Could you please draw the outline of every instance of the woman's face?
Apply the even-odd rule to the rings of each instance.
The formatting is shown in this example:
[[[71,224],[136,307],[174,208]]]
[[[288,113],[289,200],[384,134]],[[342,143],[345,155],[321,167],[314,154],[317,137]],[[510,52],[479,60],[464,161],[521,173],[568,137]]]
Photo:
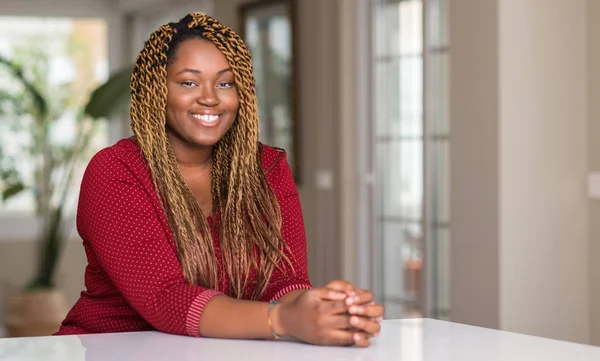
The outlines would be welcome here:
[[[211,147],[215,144],[224,136],[234,123],[239,105],[238,93],[234,81],[234,76],[225,57],[212,42],[202,39],[189,39],[179,44],[175,52],[173,61],[167,65],[167,96],[166,115],[167,133],[171,142],[177,142],[188,148],[200,148]]]

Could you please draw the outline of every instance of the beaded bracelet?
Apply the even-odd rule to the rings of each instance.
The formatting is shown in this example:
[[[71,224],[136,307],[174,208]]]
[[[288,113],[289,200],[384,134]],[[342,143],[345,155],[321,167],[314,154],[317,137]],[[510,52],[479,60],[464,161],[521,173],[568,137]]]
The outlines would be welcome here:
[[[279,302],[278,300],[275,300],[271,302],[268,309],[267,320],[268,324],[272,334],[273,338],[276,340],[280,339],[280,336],[275,332],[271,319],[271,312],[275,305],[280,303]]]

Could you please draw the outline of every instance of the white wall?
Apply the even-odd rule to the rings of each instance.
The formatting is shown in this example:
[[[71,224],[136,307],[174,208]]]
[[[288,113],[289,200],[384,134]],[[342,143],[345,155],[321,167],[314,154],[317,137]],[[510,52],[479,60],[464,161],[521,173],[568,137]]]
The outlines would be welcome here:
[[[587,66],[589,123],[588,140],[588,163],[590,172],[600,172],[600,64],[600,2],[595,0],[589,0],[587,12],[588,16],[587,20],[588,34],[587,38],[588,50],[588,62]],[[600,201],[596,199],[590,201],[589,210],[589,235],[590,249],[588,261],[590,268],[590,280],[589,287],[590,291],[591,329],[591,340],[593,344],[600,346],[600,261],[600,221]]]
[[[581,342],[589,342],[588,238],[587,229],[588,214],[586,193],[587,155],[587,101],[586,0],[503,0],[499,2],[500,92],[500,157],[501,313],[501,325],[503,329]]]
[[[530,334],[580,342],[590,342],[590,327],[588,245],[588,204],[586,198],[587,148],[587,85],[586,0],[505,0],[487,1],[451,0],[451,42],[452,215],[453,219],[451,293],[452,320]]]
[[[500,328],[499,309],[499,198],[499,144],[498,133],[499,123],[498,34],[497,8],[495,1],[451,0],[450,5],[450,113],[452,138],[450,163],[451,177],[450,200],[452,221],[450,259],[450,293],[451,319],[460,322],[494,328]]]
[[[338,176],[340,189],[338,205],[340,224],[340,240],[341,272],[342,278],[356,284],[359,280],[357,261],[358,245],[357,224],[359,197],[357,176],[358,172],[357,161],[358,157],[357,132],[356,125],[359,120],[356,105],[359,100],[356,89],[359,84],[356,77],[357,69],[357,48],[356,25],[357,18],[356,3],[362,1],[337,0],[339,12],[339,61],[337,69],[339,81],[340,111],[340,120],[338,124],[339,146]]]

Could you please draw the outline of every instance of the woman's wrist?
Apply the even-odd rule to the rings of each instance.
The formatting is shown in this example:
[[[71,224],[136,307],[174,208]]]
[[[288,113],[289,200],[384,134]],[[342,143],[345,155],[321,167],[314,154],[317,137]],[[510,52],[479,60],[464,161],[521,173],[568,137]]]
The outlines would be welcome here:
[[[287,327],[286,328],[287,323],[286,316],[287,308],[285,304],[279,303],[272,308],[271,313],[271,317],[273,332],[275,332],[279,337],[290,336]]]

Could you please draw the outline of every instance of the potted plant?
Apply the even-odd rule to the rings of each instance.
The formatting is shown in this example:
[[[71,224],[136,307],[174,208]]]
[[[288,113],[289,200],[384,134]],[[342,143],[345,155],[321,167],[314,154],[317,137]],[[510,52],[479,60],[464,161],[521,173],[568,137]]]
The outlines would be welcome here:
[[[108,119],[113,115],[124,110],[128,103],[131,67],[114,73],[106,82],[93,90],[86,102],[77,105],[69,91],[70,84],[50,86],[46,74],[48,64],[42,53],[37,53],[18,59],[11,59],[0,56],[0,70],[15,80],[12,88],[0,85],[0,113],[3,125],[20,134],[24,138],[17,144],[17,148],[8,150],[0,143],[0,193],[3,204],[24,191],[32,191],[35,199],[35,214],[41,225],[38,241],[37,268],[31,281],[9,301],[5,314],[5,327],[9,336],[47,335],[56,331],[67,310],[66,301],[55,280],[59,260],[70,229],[66,223],[65,211],[74,203],[70,193],[77,171],[96,149],[91,142],[100,125],[99,119]],[[57,141],[54,130],[68,111],[72,116],[71,136]],[[15,158],[23,155],[26,160]]]

